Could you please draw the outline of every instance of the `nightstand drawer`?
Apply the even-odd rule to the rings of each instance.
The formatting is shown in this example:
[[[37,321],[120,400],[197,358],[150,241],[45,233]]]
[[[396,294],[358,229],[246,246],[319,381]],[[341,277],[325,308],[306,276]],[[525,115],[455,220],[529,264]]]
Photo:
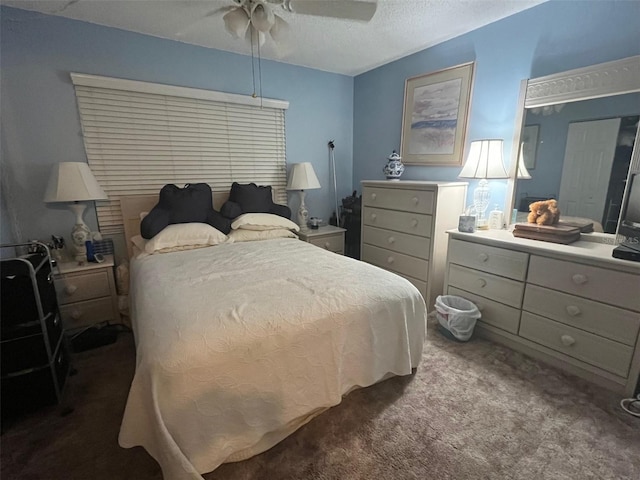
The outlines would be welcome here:
[[[344,237],[342,233],[324,236],[322,237],[313,237],[309,239],[309,243],[324,249],[337,253],[343,253],[344,246],[343,245],[344,241],[343,240]]]
[[[531,256],[528,282],[552,289],[580,296],[619,307],[640,311],[640,295],[628,295],[629,291],[640,292],[640,276],[629,273],[617,272],[613,270],[538,256]]]
[[[640,314],[607,305],[590,300],[529,284],[526,288],[523,304],[523,309],[580,329],[601,336],[629,345],[635,345],[640,325]]]
[[[430,239],[423,237],[367,226],[363,227],[363,234],[364,242],[372,245],[424,259],[429,259],[430,245]]]
[[[56,279],[55,283],[55,287],[58,294],[59,301],[61,305],[95,298],[109,296],[111,295],[108,274],[105,270],[99,272],[85,273],[78,275],[67,274],[62,278]]]
[[[527,268],[529,257],[527,253],[520,252],[453,239],[449,243],[449,261],[453,263],[514,279],[515,280],[524,280],[527,272]]]
[[[362,260],[382,268],[388,270],[412,277],[418,280],[427,282],[428,265],[428,261],[412,257],[377,247],[364,244],[362,250]]]
[[[623,377],[627,377],[633,353],[633,348],[574,328],[566,325],[531,314],[523,311],[519,333],[522,337],[602,369]]]
[[[427,237],[431,237],[432,216],[416,213],[392,211],[369,207],[363,208],[363,224],[386,229]]]
[[[113,317],[113,310],[111,297],[102,298],[65,305],[60,307],[60,312],[66,329],[68,330],[107,321],[116,321]]]
[[[364,205],[396,210],[429,214],[433,212],[434,198],[434,191],[427,191],[404,189],[395,189],[371,187],[365,187],[362,200]]]
[[[517,308],[521,307],[524,289],[524,284],[513,280],[479,271],[466,268],[456,265],[450,263],[449,270],[449,277],[448,284],[492,300]]]

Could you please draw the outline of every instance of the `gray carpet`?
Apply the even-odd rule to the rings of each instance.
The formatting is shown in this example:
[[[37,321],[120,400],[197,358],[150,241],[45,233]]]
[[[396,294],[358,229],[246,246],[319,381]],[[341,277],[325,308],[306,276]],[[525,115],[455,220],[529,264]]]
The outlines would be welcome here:
[[[208,480],[288,479],[334,480],[381,479],[640,479],[640,420],[620,410],[618,396],[501,347],[478,338],[464,344],[445,339],[435,328],[430,329],[421,366],[413,376],[394,378],[348,395],[340,405],[331,409],[270,450],[247,461],[224,465],[204,478]],[[6,425],[1,439],[1,478],[33,480],[66,480],[161,479],[160,469],[142,448],[122,449],[117,444],[118,429],[134,367],[134,349],[131,334],[121,334],[117,343],[74,355],[78,375],[68,378],[65,405],[45,409]],[[66,405],[74,407],[72,414],[59,416]]]

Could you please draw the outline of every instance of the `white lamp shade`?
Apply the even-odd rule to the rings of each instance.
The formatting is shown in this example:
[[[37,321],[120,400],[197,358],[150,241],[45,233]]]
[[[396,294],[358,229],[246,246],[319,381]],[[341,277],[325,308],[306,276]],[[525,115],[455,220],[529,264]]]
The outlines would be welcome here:
[[[321,187],[312,165],[310,162],[299,163],[293,164],[290,173],[287,186],[287,190],[302,190],[317,189]]]
[[[80,162],[62,162],[53,168],[45,193],[44,202],[70,202],[77,201],[108,200],[107,196],[96,180],[89,167],[88,164]]]
[[[471,142],[469,153],[467,161],[458,177],[462,178],[490,179],[505,178],[509,178],[503,164],[503,140],[497,139],[491,139],[489,140],[480,140]]]

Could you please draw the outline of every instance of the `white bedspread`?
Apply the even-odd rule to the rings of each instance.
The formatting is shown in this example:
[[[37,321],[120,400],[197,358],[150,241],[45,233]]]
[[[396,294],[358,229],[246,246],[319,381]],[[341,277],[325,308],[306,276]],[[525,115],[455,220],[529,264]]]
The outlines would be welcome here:
[[[267,450],[322,411],[337,404],[352,388],[371,385],[391,375],[407,375],[420,361],[426,326],[426,307],[417,289],[405,279],[365,263],[343,257],[296,239],[227,244],[202,249],[149,256],[131,263],[131,310],[137,347],[136,367],[118,440],[122,447],[143,446],[161,465],[165,480],[196,479],[225,462],[242,460]]]

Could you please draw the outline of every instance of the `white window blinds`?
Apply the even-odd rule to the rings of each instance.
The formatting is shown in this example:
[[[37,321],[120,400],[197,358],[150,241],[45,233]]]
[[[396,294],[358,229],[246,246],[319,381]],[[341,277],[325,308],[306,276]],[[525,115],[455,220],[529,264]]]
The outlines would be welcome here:
[[[123,196],[156,193],[166,184],[208,183],[215,192],[229,191],[232,181],[272,186],[276,194],[275,202],[286,204],[285,110],[289,102],[254,98],[217,92],[77,74],[72,74],[79,110],[88,162],[94,175],[109,197],[109,201],[96,203],[100,231],[107,234],[123,232],[119,198]]]

